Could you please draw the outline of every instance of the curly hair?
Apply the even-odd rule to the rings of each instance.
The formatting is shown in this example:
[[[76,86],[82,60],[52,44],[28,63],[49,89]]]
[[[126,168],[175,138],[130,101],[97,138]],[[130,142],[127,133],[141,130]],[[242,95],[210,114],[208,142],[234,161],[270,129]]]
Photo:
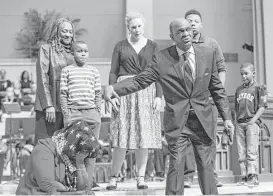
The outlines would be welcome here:
[[[53,22],[51,29],[49,37],[47,41],[47,42],[51,44],[53,49],[58,53],[60,53],[65,49],[63,44],[60,42],[61,38],[60,37],[60,33],[62,29],[62,24],[66,22],[70,23],[72,27],[73,33],[73,35],[72,40],[70,44],[70,49],[72,44],[75,40],[75,29],[73,24],[69,19],[65,18],[60,18]]]

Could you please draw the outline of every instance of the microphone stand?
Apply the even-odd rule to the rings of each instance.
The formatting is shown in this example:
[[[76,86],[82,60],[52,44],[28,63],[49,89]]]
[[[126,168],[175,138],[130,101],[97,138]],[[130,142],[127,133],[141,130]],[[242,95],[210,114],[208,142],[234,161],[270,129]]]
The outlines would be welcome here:
[[[14,177],[12,169],[12,161],[13,163],[12,158],[13,158],[12,155],[12,149],[13,151],[12,146],[12,138],[13,140],[12,135],[12,127],[13,129],[12,124],[12,113],[10,113],[10,130],[9,134],[10,138],[10,171],[11,179],[12,181]]]

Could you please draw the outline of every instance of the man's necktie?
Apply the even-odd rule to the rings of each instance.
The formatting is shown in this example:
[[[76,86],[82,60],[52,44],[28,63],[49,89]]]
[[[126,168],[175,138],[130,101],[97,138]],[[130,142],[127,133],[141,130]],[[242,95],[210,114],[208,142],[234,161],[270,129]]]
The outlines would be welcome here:
[[[188,59],[189,55],[189,52],[185,52],[184,54],[183,52],[184,64],[184,70],[183,68],[184,72],[185,80],[188,90],[189,94],[192,90],[194,82],[193,73],[193,72],[192,68]]]

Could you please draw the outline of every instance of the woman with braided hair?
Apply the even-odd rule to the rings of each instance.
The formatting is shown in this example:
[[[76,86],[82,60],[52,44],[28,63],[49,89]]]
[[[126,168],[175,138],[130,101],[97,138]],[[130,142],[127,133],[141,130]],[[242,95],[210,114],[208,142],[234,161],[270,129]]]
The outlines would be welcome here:
[[[90,125],[86,122],[82,120],[77,120],[70,124],[66,127],[55,132],[52,138],[40,139],[34,148],[30,156],[24,176],[21,179],[16,191],[16,195],[35,195],[48,194],[53,195],[58,192],[64,192],[64,194],[69,194],[69,192],[75,192],[72,194],[83,194],[87,195],[89,190],[88,185],[89,181],[88,179],[89,175],[87,170],[88,158],[96,158],[99,151],[100,146],[95,136],[94,131],[95,125]]]
[[[60,80],[61,70],[68,65],[72,64],[74,60],[71,50],[71,46],[75,39],[75,30],[72,22],[65,18],[58,18],[52,25],[50,33],[49,38],[46,44],[41,45],[38,58],[36,65],[37,82],[37,90],[35,104],[34,108],[36,112],[35,135],[35,144],[37,144],[38,140],[48,138],[52,136],[55,130],[63,129],[63,118],[60,105]]]

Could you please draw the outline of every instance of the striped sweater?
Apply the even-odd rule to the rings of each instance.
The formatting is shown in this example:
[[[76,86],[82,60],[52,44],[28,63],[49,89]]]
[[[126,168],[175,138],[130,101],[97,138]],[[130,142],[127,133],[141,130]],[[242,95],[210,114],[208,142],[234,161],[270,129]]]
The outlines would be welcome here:
[[[102,101],[102,93],[101,89],[100,76],[98,71],[95,67],[87,65],[80,67],[75,64],[72,64],[62,69],[60,85],[60,99],[62,111],[65,117],[68,115],[68,109],[87,109],[96,108],[100,112]]]

